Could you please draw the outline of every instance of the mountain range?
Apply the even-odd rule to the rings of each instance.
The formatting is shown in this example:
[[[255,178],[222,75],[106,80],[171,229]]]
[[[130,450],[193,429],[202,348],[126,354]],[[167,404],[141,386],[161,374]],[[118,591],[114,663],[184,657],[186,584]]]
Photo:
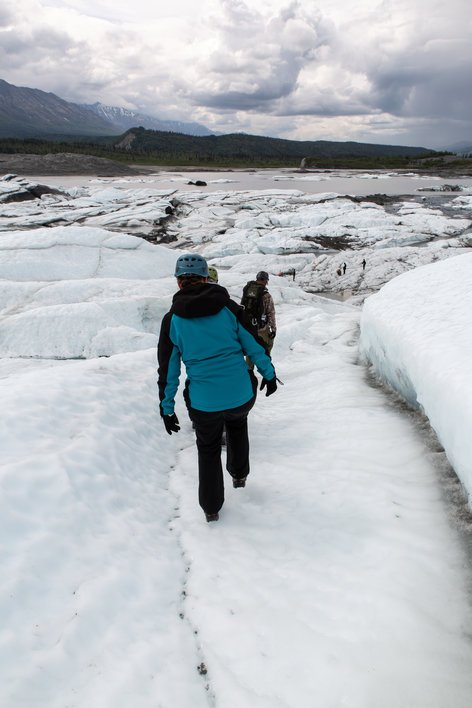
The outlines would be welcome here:
[[[258,161],[283,164],[307,158],[307,168],[314,159],[400,158],[419,157],[429,152],[425,147],[381,145],[365,143],[326,141],[299,141],[250,135],[243,133],[216,135],[199,123],[164,120],[121,107],[108,106],[99,102],[91,104],[78,104],[67,101],[54,94],[27,87],[18,87],[0,79],[0,140],[17,140],[21,143],[20,150],[16,147],[14,151],[29,152],[39,150],[38,140],[45,141],[44,150],[53,151],[50,142],[81,143],[96,144],[95,153],[106,158],[118,150],[146,158],[155,158],[174,165],[176,159],[192,165],[196,160],[216,164]],[[33,145],[26,145],[29,138],[34,138]],[[88,144],[83,150],[92,151]]]
[[[464,141],[455,143],[451,145],[444,147],[443,150],[454,153],[459,154],[465,154],[472,153],[472,141],[470,140],[468,141]]]
[[[186,122],[167,120],[163,120],[149,115],[134,111],[125,108],[105,105],[99,102],[92,104],[82,104],[82,107],[91,111],[101,118],[113,124],[116,128],[120,128],[120,133],[129,129],[138,126],[155,131],[172,132],[200,136],[213,134],[208,128],[196,122]]]
[[[26,87],[18,87],[0,79],[0,137],[21,138],[35,137],[39,138],[57,135],[70,136],[74,135],[91,136],[118,135],[132,127],[141,126],[148,129],[182,133],[192,135],[212,135],[211,131],[200,123],[162,120],[158,118],[120,107],[108,106],[98,102],[93,104],[78,104],[66,101],[53,93]]]

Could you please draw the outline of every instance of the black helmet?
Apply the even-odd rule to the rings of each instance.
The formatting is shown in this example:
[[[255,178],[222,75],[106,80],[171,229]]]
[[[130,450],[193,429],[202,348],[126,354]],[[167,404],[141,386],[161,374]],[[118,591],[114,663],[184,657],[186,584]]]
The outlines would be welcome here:
[[[260,280],[268,282],[269,280],[269,274],[265,271],[259,271],[256,276],[256,280]]]

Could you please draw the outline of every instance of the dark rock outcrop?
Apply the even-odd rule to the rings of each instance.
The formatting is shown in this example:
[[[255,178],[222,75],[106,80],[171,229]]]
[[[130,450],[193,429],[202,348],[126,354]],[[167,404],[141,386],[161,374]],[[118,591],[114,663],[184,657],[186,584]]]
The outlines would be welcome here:
[[[188,185],[201,186],[207,186],[207,184],[205,181],[199,180],[195,180],[197,181],[190,181],[187,183]]]

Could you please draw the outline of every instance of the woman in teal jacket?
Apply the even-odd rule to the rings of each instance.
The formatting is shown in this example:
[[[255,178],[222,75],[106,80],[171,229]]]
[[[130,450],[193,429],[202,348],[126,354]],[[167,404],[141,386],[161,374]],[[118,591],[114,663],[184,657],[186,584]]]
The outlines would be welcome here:
[[[244,308],[231,300],[225,288],[207,282],[209,268],[204,258],[195,253],[178,258],[175,272],[179,290],[174,296],[171,309],[163,318],[158,345],[160,412],[169,435],[180,429],[174,406],[180,378],[181,362],[185,364],[187,380],[185,394],[191,418],[195,426],[199,466],[199,501],[208,521],[216,520],[224,501],[224,488],[221,458],[221,437],[225,426],[227,439],[227,467],[235,487],[244,487],[249,470],[249,449],[247,416],[255,401],[257,386],[257,379],[248,369],[244,357],[249,356],[263,377],[261,389],[267,387],[266,396],[274,393],[277,387],[275,370],[262,342],[244,321]]]

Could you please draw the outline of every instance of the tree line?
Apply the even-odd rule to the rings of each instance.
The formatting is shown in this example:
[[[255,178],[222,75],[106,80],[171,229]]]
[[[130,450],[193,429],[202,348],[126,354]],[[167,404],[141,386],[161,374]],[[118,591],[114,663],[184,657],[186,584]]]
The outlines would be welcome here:
[[[407,169],[413,166],[419,169],[418,160],[439,158],[442,154],[420,148],[407,148],[348,142],[344,143],[327,141],[294,141],[241,134],[234,134],[218,136],[196,136],[134,128],[119,136],[92,137],[86,136],[49,136],[45,138],[0,138],[0,152],[7,154],[40,154],[71,153],[91,155],[116,160],[130,164],[155,164],[180,166],[237,167],[298,167],[304,157],[306,167],[310,169],[350,168],[355,169]]]

